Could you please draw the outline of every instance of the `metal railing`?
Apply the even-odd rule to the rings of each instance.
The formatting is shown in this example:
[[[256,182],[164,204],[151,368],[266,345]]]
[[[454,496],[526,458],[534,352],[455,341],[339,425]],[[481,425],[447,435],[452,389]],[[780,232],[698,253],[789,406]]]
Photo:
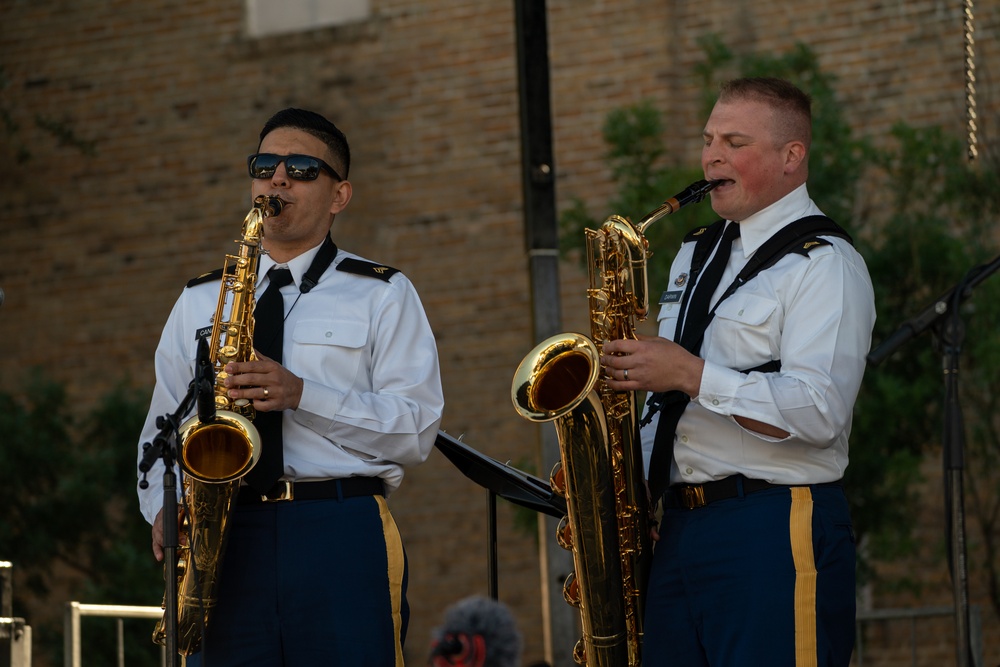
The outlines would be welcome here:
[[[917,622],[922,619],[941,617],[955,617],[955,610],[951,607],[927,607],[911,609],[890,609],[858,611],[856,615],[856,627],[855,662],[856,667],[864,667],[864,636],[863,631],[865,624],[880,621],[893,621],[908,620],[910,625],[910,643],[911,665],[916,667],[918,658],[918,645]],[[983,667],[983,649],[982,620],[979,605],[970,605],[969,612],[970,639],[973,667]]]
[[[118,667],[124,667],[124,643],[123,618],[139,618],[160,619],[164,611],[159,607],[84,604],[77,602],[68,602],[66,607],[64,645],[65,667],[82,667],[82,654],[80,620],[84,615],[117,618]],[[854,664],[858,667],[864,667],[864,636],[863,631],[865,624],[875,622],[909,620],[910,627],[911,664],[916,667],[918,657],[917,622],[922,619],[954,616],[954,609],[950,607],[929,607],[913,609],[890,609],[861,611],[857,612],[857,638]],[[978,605],[973,605],[969,608],[973,666],[983,667],[983,647],[981,614]],[[166,666],[166,650],[161,647],[161,666]]]
[[[31,667],[31,650],[32,646],[31,629],[22,618],[0,617],[0,667]]]
[[[158,619],[162,617],[163,611],[160,607],[148,606],[109,605],[85,604],[73,601],[66,604],[64,631],[64,667],[82,667],[82,643],[80,618],[84,616],[110,617],[117,619],[117,667],[124,667],[124,641],[123,618],[139,618]],[[165,648],[161,648],[161,666],[166,667],[166,657]]]
[[[25,623],[25,619],[13,617],[13,582],[13,564],[8,561],[0,561],[0,667],[30,667],[32,658],[31,651],[32,645],[31,627]]]

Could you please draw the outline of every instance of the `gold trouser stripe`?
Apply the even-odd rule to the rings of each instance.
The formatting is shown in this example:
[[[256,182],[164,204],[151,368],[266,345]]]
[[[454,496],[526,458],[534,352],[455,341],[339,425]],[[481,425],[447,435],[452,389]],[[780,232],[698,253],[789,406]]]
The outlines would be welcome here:
[[[391,599],[395,643],[396,667],[403,667],[404,663],[401,639],[401,629],[402,621],[401,614],[403,590],[402,589],[405,564],[403,549],[400,534],[383,496],[374,496],[379,505],[386,545],[387,553],[388,570],[387,574]]]
[[[818,663],[817,626],[817,574],[813,550],[812,529],[813,502],[810,489],[806,487],[791,487],[790,536],[791,548],[796,574],[794,598],[795,638],[795,667],[816,667]]]

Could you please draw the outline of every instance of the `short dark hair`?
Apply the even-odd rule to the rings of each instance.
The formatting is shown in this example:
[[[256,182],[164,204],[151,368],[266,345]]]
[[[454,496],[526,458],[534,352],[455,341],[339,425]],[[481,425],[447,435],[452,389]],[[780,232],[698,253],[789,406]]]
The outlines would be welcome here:
[[[322,115],[312,111],[294,108],[286,108],[274,114],[265,124],[260,133],[258,149],[266,136],[275,129],[287,127],[303,131],[319,139],[325,143],[337,164],[333,165],[344,178],[348,177],[350,166],[350,150],[346,137],[342,131]]]
[[[812,118],[811,111],[812,101],[810,96],[795,85],[786,80],[774,77],[744,77],[725,82],[721,85],[718,101],[723,103],[736,100],[749,100],[761,102],[782,113],[782,118],[778,119],[783,141],[795,139],[803,141],[808,149],[811,142],[811,130]]]

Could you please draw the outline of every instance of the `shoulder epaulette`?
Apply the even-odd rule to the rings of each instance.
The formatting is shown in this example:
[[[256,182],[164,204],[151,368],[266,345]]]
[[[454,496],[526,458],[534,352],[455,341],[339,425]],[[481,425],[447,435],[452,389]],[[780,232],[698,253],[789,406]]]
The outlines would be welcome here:
[[[792,248],[787,252],[799,254],[806,257],[814,248],[822,246],[832,245],[832,242],[826,239],[817,236],[815,237],[804,239],[800,244]]]
[[[186,287],[190,288],[203,283],[221,280],[224,271],[223,267],[218,269],[205,273],[188,281]]]
[[[366,261],[348,257],[341,261],[337,266],[337,270],[363,276],[381,279],[388,282],[392,276],[399,272],[399,270],[391,267]]]
[[[189,288],[203,283],[221,280],[225,268],[219,268],[201,275],[188,281],[187,286]],[[235,274],[236,268],[236,264],[229,264],[227,268],[228,268],[230,274]]]
[[[708,229],[712,226],[710,225],[700,227],[696,228],[688,232],[683,239],[682,243],[686,243],[696,241],[705,234]]]

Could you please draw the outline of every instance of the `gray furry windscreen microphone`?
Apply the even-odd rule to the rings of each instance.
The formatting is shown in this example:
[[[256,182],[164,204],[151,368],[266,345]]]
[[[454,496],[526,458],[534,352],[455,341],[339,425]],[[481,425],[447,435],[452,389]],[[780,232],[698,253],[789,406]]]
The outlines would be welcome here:
[[[432,650],[430,664],[436,667],[444,667],[449,665],[465,667],[520,667],[522,638],[513,615],[505,605],[493,599],[480,596],[473,596],[460,600],[445,611],[444,624],[433,632],[434,646]]]

